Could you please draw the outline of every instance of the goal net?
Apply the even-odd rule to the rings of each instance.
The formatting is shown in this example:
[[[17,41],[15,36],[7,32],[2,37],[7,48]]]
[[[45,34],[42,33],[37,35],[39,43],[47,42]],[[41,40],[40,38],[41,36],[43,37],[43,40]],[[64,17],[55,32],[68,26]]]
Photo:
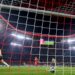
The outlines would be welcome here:
[[[71,70],[70,74],[72,75],[72,66],[75,66],[75,11],[75,1],[73,0],[0,0],[0,48],[2,49],[3,59],[7,62],[12,66],[32,65],[34,66],[39,65],[50,65],[51,63],[52,58],[55,58],[56,60],[57,65],[62,66],[71,66]],[[37,63],[35,62],[38,61]],[[64,74],[64,69],[63,72]]]

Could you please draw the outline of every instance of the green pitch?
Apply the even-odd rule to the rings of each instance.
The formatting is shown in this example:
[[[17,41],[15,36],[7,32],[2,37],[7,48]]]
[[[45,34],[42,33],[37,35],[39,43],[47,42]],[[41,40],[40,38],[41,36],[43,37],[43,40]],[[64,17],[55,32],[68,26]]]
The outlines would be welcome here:
[[[14,66],[9,68],[5,67],[0,67],[0,75],[75,75],[75,67],[58,67],[56,68],[56,72],[55,73],[51,73],[49,70],[49,67],[43,66]]]

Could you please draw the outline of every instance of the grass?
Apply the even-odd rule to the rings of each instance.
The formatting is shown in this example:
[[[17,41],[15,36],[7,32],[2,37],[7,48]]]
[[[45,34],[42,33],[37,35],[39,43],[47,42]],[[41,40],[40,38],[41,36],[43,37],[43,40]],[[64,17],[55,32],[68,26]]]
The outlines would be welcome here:
[[[49,70],[49,67],[43,66],[13,66],[9,68],[5,67],[0,67],[0,75],[75,75],[75,67],[58,67],[56,68],[56,72],[55,73],[51,73]]]

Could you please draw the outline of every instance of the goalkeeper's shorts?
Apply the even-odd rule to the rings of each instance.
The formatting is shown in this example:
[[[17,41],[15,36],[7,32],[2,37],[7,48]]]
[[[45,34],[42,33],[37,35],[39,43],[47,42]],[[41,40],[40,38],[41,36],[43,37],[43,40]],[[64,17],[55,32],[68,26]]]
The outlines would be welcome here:
[[[0,56],[0,60],[4,59],[2,58],[4,57]]]

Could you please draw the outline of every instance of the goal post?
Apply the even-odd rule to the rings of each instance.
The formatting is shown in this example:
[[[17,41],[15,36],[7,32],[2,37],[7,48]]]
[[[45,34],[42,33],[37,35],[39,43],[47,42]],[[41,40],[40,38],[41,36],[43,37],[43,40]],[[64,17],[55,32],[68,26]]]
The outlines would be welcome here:
[[[75,15],[73,15],[65,13],[58,12],[52,11],[48,10],[50,11],[46,10],[45,12],[45,10],[35,9],[22,7],[15,6],[9,5],[0,4],[0,9],[1,7],[4,8],[9,8],[17,10],[20,10],[32,12],[37,13],[35,12],[40,13],[44,13],[46,15],[53,15],[66,17],[71,18],[75,18]]]

